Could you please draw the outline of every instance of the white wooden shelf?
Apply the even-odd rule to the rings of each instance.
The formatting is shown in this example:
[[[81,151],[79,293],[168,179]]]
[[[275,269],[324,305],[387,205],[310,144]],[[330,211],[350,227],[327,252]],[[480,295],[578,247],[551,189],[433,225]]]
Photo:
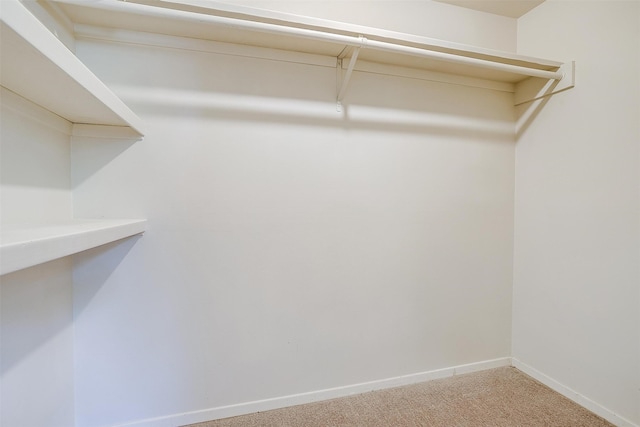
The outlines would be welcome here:
[[[190,0],[97,0],[90,2],[79,0],[55,0],[74,23],[81,26],[109,28],[118,31],[125,30],[260,47],[337,58],[336,65],[356,56],[358,61],[365,64],[378,64],[415,69],[429,72],[513,85],[533,77],[558,80],[563,62],[523,56],[413,35],[320,19],[208,1]]]
[[[1,85],[13,92],[74,123],[129,127],[141,136],[144,132],[141,120],[101,81],[60,41],[33,15],[17,0],[3,0],[0,9],[1,40],[0,53],[0,67]]]
[[[146,227],[146,220],[118,220],[114,219],[106,220],[81,220],[80,219],[43,224],[3,225],[0,235],[0,274],[5,274],[47,262],[128,237],[143,233]]]

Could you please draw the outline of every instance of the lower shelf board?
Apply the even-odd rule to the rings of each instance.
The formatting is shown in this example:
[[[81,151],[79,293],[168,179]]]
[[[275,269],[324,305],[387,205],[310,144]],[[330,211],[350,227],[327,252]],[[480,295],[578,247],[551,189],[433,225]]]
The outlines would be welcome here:
[[[9,273],[60,258],[128,237],[143,233],[146,228],[146,219],[102,219],[98,220],[84,219],[73,219],[73,220],[34,224],[14,224],[2,225],[0,235],[0,275]]]

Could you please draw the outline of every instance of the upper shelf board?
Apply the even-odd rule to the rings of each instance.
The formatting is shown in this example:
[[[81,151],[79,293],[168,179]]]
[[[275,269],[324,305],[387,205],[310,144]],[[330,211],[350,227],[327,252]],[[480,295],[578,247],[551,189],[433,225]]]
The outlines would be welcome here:
[[[73,123],[131,127],[140,135],[144,134],[141,120],[62,43],[33,15],[17,0],[2,0],[0,11],[0,67],[1,85],[12,91]]]
[[[341,41],[341,37],[355,39],[363,37],[366,41],[359,52],[358,60],[392,65],[508,83],[517,83],[527,79],[529,75],[508,70],[493,69],[470,63],[475,60],[492,64],[520,67],[527,69],[555,72],[562,66],[561,62],[528,57],[429,38],[373,28],[302,16],[220,3],[214,1],[182,0],[95,0],[89,3],[78,0],[56,0],[71,20],[77,24],[161,34],[306,53],[334,57],[351,57],[354,47]],[[414,48],[414,52],[384,50],[386,44],[408,48]],[[279,27],[284,30],[294,29],[310,33],[296,36],[287,35],[286,31],[278,32]],[[318,33],[329,34],[334,40],[323,40],[313,36]],[[433,53],[442,57],[421,57],[418,51]]]
[[[5,274],[50,261],[144,232],[146,227],[146,220],[71,220],[49,224],[3,225],[0,235],[0,274]]]

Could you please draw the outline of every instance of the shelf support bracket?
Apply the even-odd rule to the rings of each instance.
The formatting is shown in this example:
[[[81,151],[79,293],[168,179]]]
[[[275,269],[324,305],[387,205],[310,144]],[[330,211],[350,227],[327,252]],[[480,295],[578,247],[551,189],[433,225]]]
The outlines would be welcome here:
[[[337,97],[337,108],[338,112],[342,111],[342,101],[346,93],[351,76],[356,63],[361,48],[366,45],[367,40],[364,36],[359,36],[360,44],[359,46],[354,47],[345,76],[344,77],[341,82]],[[341,69],[342,65],[342,61],[338,61],[338,65]]]
[[[514,106],[518,106],[536,101],[548,97],[575,87],[575,61],[569,61],[561,66],[559,71],[563,73],[563,77],[559,80],[550,80],[546,81],[536,78],[529,78],[517,84],[515,89]]]

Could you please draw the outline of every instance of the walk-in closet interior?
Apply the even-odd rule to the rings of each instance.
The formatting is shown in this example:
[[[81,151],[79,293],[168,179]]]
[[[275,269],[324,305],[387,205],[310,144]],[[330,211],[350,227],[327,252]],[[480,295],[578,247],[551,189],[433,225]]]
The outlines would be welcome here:
[[[640,427],[640,0],[465,1],[461,0],[1,0],[0,271],[0,426],[5,427],[170,427],[307,403],[504,366],[516,368],[618,426]]]

